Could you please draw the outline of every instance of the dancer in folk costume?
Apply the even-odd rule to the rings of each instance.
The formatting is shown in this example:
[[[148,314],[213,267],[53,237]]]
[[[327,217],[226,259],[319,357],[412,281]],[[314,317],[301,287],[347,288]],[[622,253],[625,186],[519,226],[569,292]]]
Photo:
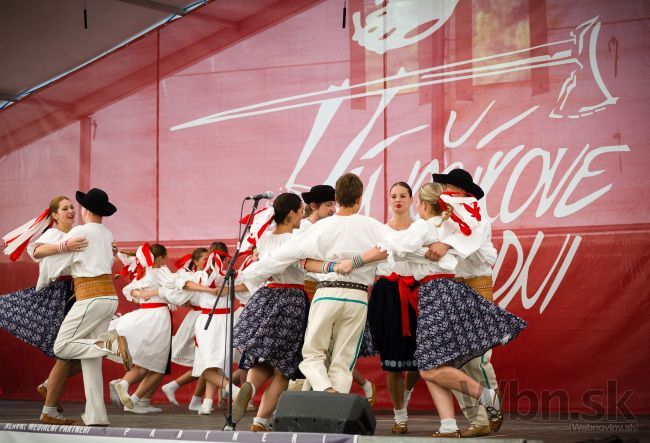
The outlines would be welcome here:
[[[356,270],[348,275],[342,276],[333,272],[335,262],[327,262],[323,267],[324,273],[314,274],[314,278],[319,280],[318,287],[311,306],[302,354],[304,359],[300,364],[300,369],[315,390],[334,392],[349,392],[352,381],[352,372],[361,342],[366,318],[368,287],[374,280],[375,269],[373,265]],[[302,259],[328,260],[349,258],[355,252],[364,250],[378,243],[386,233],[384,225],[374,219],[357,214],[361,204],[363,185],[358,176],[348,173],[338,179],[336,185],[336,200],[340,208],[335,215],[322,220],[275,251],[270,257],[266,257],[244,271],[247,283],[255,285],[273,275],[278,274]],[[326,353],[330,350],[332,356],[329,368],[325,365]],[[308,260],[305,267],[310,270],[310,265]]]
[[[218,297],[212,320],[206,330],[208,319],[214,305],[217,294],[225,273],[224,264],[218,251],[213,251],[208,257],[206,266],[198,283],[204,287],[214,288],[214,290],[195,293],[193,297],[202,310],[195,324],[195,331],[196,349],[192,375],[196,377],[203,376],[206,381],[205,397],[201,406],[198,411],[199,415],[211,415],[214,395],[216,388],[228,389],[229,385],[229,380],[225,373],[229,371],[230,363],[228,345],[230,341],[230,315],[231,307],[227,293]],[[233,394],[237,393],[239,388],[233,384]],[[184,288],[192,291],[192,286]]]
[[[422,219],[415,222],[406,230],[391,233],[375,247],[338,265],[337,270],[343,274],[368,263],[389,257],[389,263],[397,259],[405,259],[413,262],[413,275],[420,283],[418,294],[418,318],[415,356],[420,374],[425,381],[441,418],[441,426],[433,437],[461,437],[455,420],[452,390],[457,390],[478,400],[485,407],[491,421],[501,420],[501,401],[495,389],[485,388],[457,368],[499,344],[506,344],[528,325],[525,321],[488,302],[468,286],[455,280],[453,272],[458,260],[452,253],[465,258],[479,249],[483,235],[479,221],[481,216],[477,200],[471,197],[457,197],[443,194],[443,185],[429,182],[418,190],[418,211]],[[428,246],[443,239],[454,248],[437,262],[424,258]]]
[[[198,300],[191,292],[183,291],[183,286],[190,282],[198,284],[203,274],[209,253],[207,248],[200,247],[195,249],[192,253],[182,257],[175,263],[178,269],[175,275],[175,286],[177,290],[166,294],[169,301],[175,304],[187,306],[190,310],[185,317],[172,339],[172,349],[171,362],[190,368],[178,378],[162,386],[161,389],[171,403],[180,406],[174,394],[177,389],[196,380],[198,382],[188,407],[192,411],[198,411],[202,403],[206,383],[203,377],[193,377],[192,372],[196,348],[195,337],[195,323],[201,312],[201,308]]]
[[[304,273],[296,263],[281,273],[273,274],[264,285],[256,291],[244,310],[235,326],[234,345],[243,351],[242,367],[248,369],[247,379],[233,403],[232,419],[236,424],[243,416],[250,401],[256,390],[270,379],[270,384],[263,394],[260,405],[251,430],[255,432],[270,432],[271,417],[277,406],[280,396],[287,388],[289,380],[301,376],[298,366],[301,361],[301,351],[306,327],[309,304],[304,288]],[[253,229],[260,260],[267,258],[277,249],[291,240],[293,231],[299,227],[303,211],[303,203],[297,195],[290,193],[282,193],[274,200],[272,209],[268,208],[255,216],[256,219],[273,219],[276,225],[273,231],[260,232]],[[269,226],[265,221],[262,226]]]
[[[54,357],[53,345],[64,317],[75,301],[69,269],[65,269],[59,278],[38,291],[33,287],[20,290],[0,297],[0,326],[16,337],[37,347],[48,356]],[[51,200],[48,208],[41,215],[6,235],[3,239],[7,247],[4,251],[12,261],[16,261],[26,249],[31,258],[39,264],[39,269],[47,265],[42,258],[68,251],[74,252],[83,250],[88,245],[84,237],[75,237],[60,245],[66,233],[72,229],[76,213],[74,205],[66,196],[58,196]],[[78,360],[65,360],[57,359],[47,379],[37,387],[37,391],[44,397],[45,403],[40,417],[41,423],[66,425],[74,423],[75,419],[67,419],[60,414],[63,410],[58,401],[67,380],[71,376],[81,372],[81,366]]]
[[[417,282],[414,278],[409,261],[398,261],[393,263],[381,262],[377,267],[377,280],[373,286],[368,307],[368,320],[376,348],[379,352],[382,369],[387,372],[387,387],[393,405],[394,423],[391,431],[395,434],[404,434],[408,432],[407,424],[408,420],[407,406],[414,387],[419,378],[415,357],[417,314]],[[413,201],[411,188],[406,182],[397,182],[389,189],[389,203],[393,216],[386,226],[393,232],[406,230],[413,222],[410,212]]]
[[[300,228],[296,233],[297,234],[304,232],[320,220],[332,216],[336,212],[335,189],[328,185],[316,185],[311,188],[309,192],[305,192],[301,193],[305,206],[305,213],[306,217],[302,220]],[[352,372],[353,381],[361,387],[369,403],[373,406],[376,400],[376,388],[374,384],[365,378],[363,374],[355,367]],[[363,338],[359,353],[359,357],[369,357],[376,354],[371,333],[367,324],[366,325]],[[305,290],[310,300],[312,299],[315,293],[317,283],[315,279],[307,277],[305,280]],[[290,389],[297,389],[310,390],[312,386],[308,383],[303,383],[298,382]],[[331,359],[330,353],[328,351],[325,365],[329,367]]]
[[[238,302],[238,306],[234,313],[234,321],[236,326],[241,315],[254,293],[248,289],[243,282],[242,271],[259,259],[257,247],[253,248],[240,254],[240,258],[243,254],[244,258],[237,270],[235,290],[235,297]],[[233,372],[233,383],[239,386],[246,381],[248,369],[241,367],[241,361],[242,355],[238,348],[234,348],[234,361],[239,363],[239,367]],[[248,406],[248,410],[254,410],[252,399]],[[221,400],[226,401],[225,396],[223,395]],[[223,390],[221,394],[226,394]]]
[[[492,268],[496,261],[497,253],[491,241],[491,227],[489,217],[482,211],[483,215],[479,221],[483,235],[479,249],[465,258],[460,259],[455,271],[457,280],[469,286],[488,301],[492,302],[493,287],[492,276]],[[463,413],[470,423],[469,428],[462,431],[461,436],[466,437],[475,437],[487,435],[498,431],[502,422],[502,417],[490,421],[484,407],[473,398],[454,390],[455,396],[461,407]],[[483,201],[484,191],[473,180],[471,174],[462,169],[456,169],[447,174],[433,174],[433,182],[444,184],[445,192],[454,193],[460,197],[473,196],[480,202]],[[498,385],[494,369],[490,361],[492,352],[491,348],[484,354],[471,360],[459,369],[487,388],[497,389]],[[436,260],[443,256],[452,246],[443,241],[432,244],[427,252],[427,257]],[[451,204],[455,211],[461,211],[456,208],[457,204]]]
[[[63,244],[74,237],[84,237],[89,244],[84,250],[77,252],[69,252],[44,258],[46,271],[39,274],[38,290],[61,275],[66,268],[70,268],[77,301],[67,314],[60,328],[53,348],[56,356],[62,359],[79,359],[81,362],[86,400],[86,407],[82,419],[85,424],[102,426],[109,425],[103,398],[102,365],[102,357],[114,353],[121,357],[127,370],[131,367],[131,357],[128,350],[127,340],[115,331],[107,331],[108,324],[116,309],[118,302],[111,273],[113,261],[113,237],[109,229],[102,224],[103,217],[112,215],[116,210],[115,206],[109,202],[108,195],[100,189],[94,188],[86,193],[77,191],[76,199],[82,207],[81,212],[84,225],[73,228],[62,239]]]
[[[129,348],[133,361],[133,367],[120,379],[109,382],[109,389],[113,403],[119,406],[124,405],[124,411],[142,414],[162,411],[150,405],[151,397],[161,382],[168,368],[171,342],[171,315],[165,293],[165,285],[171,285],[174,277],[166,266],[167,250],[163,245],[146,243],[139,247],[129,268],[125,269],[133,276],[132,281],[123,288],[123,294],[128,301],[139,303],[139,308],[120,317],[110,324],[119,334],[125,336],[129,343]],[[128,393],[129,385],[139,382],[138,388],[131,397]]]

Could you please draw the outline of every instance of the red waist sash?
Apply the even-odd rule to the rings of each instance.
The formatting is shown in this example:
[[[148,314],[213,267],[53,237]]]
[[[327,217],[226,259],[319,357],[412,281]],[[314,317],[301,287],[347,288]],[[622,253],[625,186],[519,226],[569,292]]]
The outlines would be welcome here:
[[[417,315],[418,312],[418,283],[413,276],[403,276],[393,273],[390,276],[384,277],[391,282],[397,282],[399,291],[402,326],[402,332],[403,336],[412,336],[408,311],[408,303],[412,306]]]
[[[167,307],[169,306],[165,303],[144,303],[140,305],[141,310],[142,309],[150,309],[163,307]]]

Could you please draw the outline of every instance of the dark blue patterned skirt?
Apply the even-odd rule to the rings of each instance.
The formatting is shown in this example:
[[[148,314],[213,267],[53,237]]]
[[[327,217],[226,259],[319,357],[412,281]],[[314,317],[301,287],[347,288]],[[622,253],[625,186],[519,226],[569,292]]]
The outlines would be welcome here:
[[[302,359],[302,349],[308,316],[309,302],[304,291],[294,288],[270,288],[264,287],[257,290],[245,307],[234,327],[234,346],[240,349],[243,354],[240,366],[246,370],[259,363],[263,363],[277,369],[284,375],[290,379],[303,378],[298,367]]]
[[[6,330],[11,334],[24,341],[37,347],[48,356],[54,357],[53,346],[65,315],[74,302],[72,282],[68,280],[57,280],[38,291],[33,287],[0,296],[0,327]]]
[[[368,320],[366,320],[363,336],[359,351],[358,357],[360,358],[373,356],[378,353],[376,349],[371,331],[369,325]]]
[[[486,300],[467,285],[448,278],[428,281],[419,287],[419,315],[417,327],[417,340],[415,356],[419,370],[425,370],[444,365],[459,368],[472,359],[482,355],[488,350],[499,344],[506,344],[517,336],[527,325],[526,321],[502,309],[493,303]]]
[[[380,278],[374,283],[368,306],[368,320],[376,348],[380,356],[382,369],[386,371],[401,371],[408,370],[413,371],[417,370],[417,363],[415,359],[417,314],[411,305],[407,305],[411,335],[403,336],[402,328],[401,305],[398,283],[392,282],[385,278]]]

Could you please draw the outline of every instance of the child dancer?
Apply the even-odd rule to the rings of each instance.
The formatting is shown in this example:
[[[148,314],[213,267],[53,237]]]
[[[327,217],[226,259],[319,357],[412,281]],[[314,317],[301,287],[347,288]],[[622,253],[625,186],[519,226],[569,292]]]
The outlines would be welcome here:
[[[145,244],[138,248],[135,258],[134,279],[123,290],[125,299],[140,302],[140,309],[128,313],[120,317],[115,323],[115,329],[129,340],[134,366],[121,379],[110,382],[109,386],[112,398],[117,397],[124,406],[124,411],[142,414],[161,410],[150,406],[150,398],[162,380],[166,371],[171,342],[171,317],[166,299],[160,289],[165,282],[173,279],[172,274],[165,265],[167,254],[166,248],[159,244]],[[129,385],[141,380],[140,384],[132,396],[127,395]]]

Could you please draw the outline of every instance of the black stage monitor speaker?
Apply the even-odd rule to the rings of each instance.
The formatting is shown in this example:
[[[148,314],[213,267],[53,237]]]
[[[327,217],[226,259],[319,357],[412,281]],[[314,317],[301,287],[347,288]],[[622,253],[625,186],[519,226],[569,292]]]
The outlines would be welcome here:
[[[287,391],[281,396],[275,416],[273,430],[285,432],[307,432],[373,435],[376,427],[376,421],[373,411],[366,399],[358,395],[318,392],[311,391],[307,392],[295,392]]]

